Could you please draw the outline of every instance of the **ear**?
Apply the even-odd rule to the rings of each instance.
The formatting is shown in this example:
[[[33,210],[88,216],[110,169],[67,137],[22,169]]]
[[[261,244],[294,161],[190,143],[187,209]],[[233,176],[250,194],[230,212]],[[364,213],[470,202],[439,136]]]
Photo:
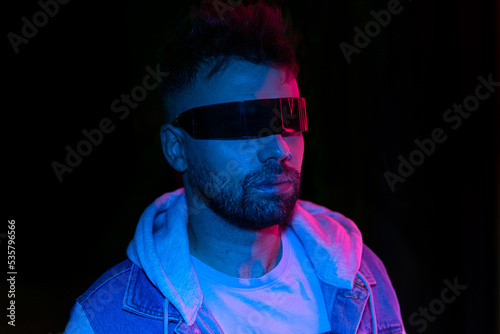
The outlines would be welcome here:
[[[180,172],[184,172],[187,168],[187,157],[185,154],[186,150],[185,149],[186,142],[185,133],[183,133],[181,129],[175,127],[170,124],[167,124],[162,127],[161,133],[161,137],[163,152],[166,159],[171,166],[176,170]]]

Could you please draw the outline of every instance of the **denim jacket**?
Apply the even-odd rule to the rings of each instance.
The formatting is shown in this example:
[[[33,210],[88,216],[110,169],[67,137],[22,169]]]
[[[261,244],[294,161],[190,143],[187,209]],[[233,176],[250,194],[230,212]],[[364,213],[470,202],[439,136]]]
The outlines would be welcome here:
[[[220,334],[224,333],[203,300],[203,295],[195,272],[190,262],[187,232],[187,209],[184,192],[182,188],[157,199],[142,215],[134,237],[127,251],[128,259],[107,271],[78,299],[71,311],[70,320],[65,330],[66,334],[89,333],[188,333],[192,334],[207,333]],[[367,333],[405,333],[396,295],[382,261],[362,242],[361,235],[355,224],[340,214],[306,201],[298,200],[292,218],[287,222],[302,243],[319,280],[331,328],[330,333],[342,334]],[[307,327],[296,331],[308,334]]]

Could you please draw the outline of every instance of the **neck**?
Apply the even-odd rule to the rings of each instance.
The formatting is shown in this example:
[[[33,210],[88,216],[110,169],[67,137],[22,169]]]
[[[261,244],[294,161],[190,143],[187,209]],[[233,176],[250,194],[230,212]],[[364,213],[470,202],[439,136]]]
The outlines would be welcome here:
[[[250,230],[237,227],[219,217],[209,209],[205,207],[195,215],[189,215],[188,231],[190,251],[192,255],[211,267],[227,275],[240,278],[258,278],[271,271],[279,262],[281,258],[281,235],[278,225],[258,230]]]

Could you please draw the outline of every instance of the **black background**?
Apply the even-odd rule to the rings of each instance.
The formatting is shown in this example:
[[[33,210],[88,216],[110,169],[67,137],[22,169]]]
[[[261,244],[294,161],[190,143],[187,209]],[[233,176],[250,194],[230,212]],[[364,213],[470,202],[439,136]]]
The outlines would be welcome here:
[[[373,19],[369,11],[386,9],[388,1],[286,1],[285,9],[300,37],[297,55],[301,70],[299,80],[301,95],[307,99],[310,131],[306,136],[303,198],[341,212],[358,223],[366,243],[383,259],[398,295],[407,333],[415,333],[424,328],[409,321],[411,315],[440,298],[445,279],[468,287],[425,327],[424,333],[494,333],[499,317],[498,237],[499,201],[498,156],[499,88],[454,130],[443,119],[445,111],[474,93],[480,76],[499,82],[498,52],[499,6],[492,1],[457,1],[401,0],[402,10],[348,63],[339,46],[342,41],[354,45],[355,27],[362,29]],[[2,120],[4,181],[1,233],[6,233],[8,218],[16,221],[16,328],[7,327],[7,306],[6,263],[3,276],[0,331],[18,333],[62,333],[74,301],[104,271],[125,258],[125,252],[141,213],[157,196],[181,186],[180,176],[174,173],[162,156],[159,133],[163,118],[158,94],[154,90],[122,121],[111,111],[111,103],[142,83],[146,66],[155,67],[157,53],[167,34],[189,7],[190,1],[71,2],[59,6],[59,10],[16,54],[7,36],[11,32],[21,35],[24,17],[31,21],[41,5],[34,0],[4,4],[4,96],[2,100]],[[81,131],[95,129],[103,118],[111,119],[115,127],[60,183],[51,165],[55,161],[64,163],[67,145],[74,148],[85,138]],[[448,137],[392,192],[383,176],[386,171],[397,173],[400,155],[406,158],[418,148],[413,141],[428,139],[435,128],[442,128]],[[3,260],[7,263],[6,238],[2,234]]]

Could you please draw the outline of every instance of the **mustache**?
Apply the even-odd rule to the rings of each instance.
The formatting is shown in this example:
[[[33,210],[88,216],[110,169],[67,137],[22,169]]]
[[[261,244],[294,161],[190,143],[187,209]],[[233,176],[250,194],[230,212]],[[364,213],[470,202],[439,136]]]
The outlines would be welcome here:
[[[289,183],[296,184],[300,183],[301,175],[299,171],[283,162],[282,163],[269,160],[260,170],[252,172],[246,175],[243,181],[244,185],[252,187],[266,184],[281,183]]]

